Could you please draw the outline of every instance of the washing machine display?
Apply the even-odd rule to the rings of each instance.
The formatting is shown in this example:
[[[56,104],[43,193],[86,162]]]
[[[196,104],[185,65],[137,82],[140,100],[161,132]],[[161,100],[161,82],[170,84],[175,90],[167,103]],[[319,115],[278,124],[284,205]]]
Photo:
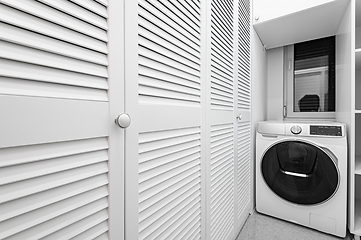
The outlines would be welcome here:
[[[276,194],[283,199],[293,203],[306,205],[319,204],[324,202],[331,198],[338,189],[339,181],[339,174],[335,159],[328,155],[320,148],[307,142],[297,141],[286,141],[277,143],[269,148],[263,156],[261,164],[261,171],[264,179],[270,189]]]

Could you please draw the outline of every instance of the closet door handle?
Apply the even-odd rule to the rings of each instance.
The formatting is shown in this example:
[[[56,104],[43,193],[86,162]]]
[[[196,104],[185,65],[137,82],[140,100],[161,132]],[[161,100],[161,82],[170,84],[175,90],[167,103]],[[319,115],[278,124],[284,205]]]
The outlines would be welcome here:
[[[238,114],[240,115],[235,118],[238,120],[242,120],[242,114]]]
[[[121,113],[120,116],[119,114],[115,120],[115,124],[121,128],[125,128],[129,127],[130,123],[131,123],[131,119],[130,116],[126,113]]]

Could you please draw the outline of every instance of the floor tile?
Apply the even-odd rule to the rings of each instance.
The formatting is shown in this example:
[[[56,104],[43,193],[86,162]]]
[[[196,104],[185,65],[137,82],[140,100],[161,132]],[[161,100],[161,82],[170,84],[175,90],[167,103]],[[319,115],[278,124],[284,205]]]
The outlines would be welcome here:
[[[255,212],[250,215],[238,236],[237,240],[299,240],[336,240],[345,239],[349,240],[352,239],[351,234],[348,233],[345,238],[341,238],[331,235],[327,234],[305,227],[289,222]]]

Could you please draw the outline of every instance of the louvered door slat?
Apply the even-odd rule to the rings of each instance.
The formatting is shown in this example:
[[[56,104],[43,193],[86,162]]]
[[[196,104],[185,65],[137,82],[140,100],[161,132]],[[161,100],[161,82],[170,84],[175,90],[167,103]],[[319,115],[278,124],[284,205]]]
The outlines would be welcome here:
[[[194,23],[190,25],[190,22],[184,19],[189,18],[184,13],[180,11],[170,2],[152,2],[151,4],[159,11],[163,13],[167,20],[163,19],[162,20],[173,27],[178,31],[181,32],[185,31],[189,34],[188,38],[192,38],[193,37],[199,41],[200,31],[200,29],[198,25],[196,28]],[[169,17],[172,16],[172,18]]]
[[[140,16],[139,21],[139,36],[149,39],[158,44],[172,50],[178,54],[183,56],[186,58],[191,58],[194,62],[199,62],[200,55],[199,52],[195,52],[194,49],[176,35],[166,34],[156,34],[160,31],[165,31],[160,28],[155,24]]]
[[[71,3],[72,2],[57,0],[39,0],[39,1],[48,5],[54,8],[64,12],[72,16],[80,19],[86,22],[103,29],[108,30],[106,19],[100,16],[93,14],[81,7]]]
[[[108,143],[106,138],[95,138],[89,139],[72,141],[53,143],[46,144],[40,145],[32,145],[28,146],[18,147],[18,149],[10,148],[0,148],[0,154],[4,157],[0,159],[0,167],[10,166],[24,163],[28,163],[50,159],[66,156],[79,154],[107,149],[108,147]]]
[[[66,228],[60,230],[53,234],[47,236],[43,238],[44,240],[63,239],[72,239],[77,236],[80,235],[88,230],[94,231],[95,230],[97,232],[96,236],[93,235],[95,238],[99,233],[100,230],[103,234],[106,231],[107,227],[105,222],[108,218],[107,210],[103,210],[95,214],[81,220]],[[97,225],[103,226],[98,228],[101,228],[99,229],[92,229],[97,227]],[[85,236],[83,235],[83,239],[85,239]]]
[[[139,55],[146,58],[150,59],[155,58],[160,63],[166,66],[176,70],[179,71],[186,72],[199,78],[200,76],[199,71],[197,71],[199,67],[198,65],[192,66],[187,65],[180,59],[176,57],[178,56],[172,57],[168,56],[169,53],[168,53],[158,46],[154,44],[147,42],[149,43],[143,43],[143,41],[140,41],[139,43],[141,47],[145,46],[152,47],[151,49],[147,48],[140,48]]]
[[[35,212],[30,212],[24,215],[19,216],[8,220],[3,223],[0,229],[2,233],[4,233],[3,237],[6,237],[17,232],[19,232],[37,225],[67,213],[73,211],[97,200],[106,197],[104,189],[100,188],[68,199],[62,201],[56,204],[52,204],[45,207],[39,209]],[[17,227],[11,227],[16,226]]]
[[[177,31],[171,26],[163,22],[164,21],[163,19],[159,19],[153,15],[152,10],[153,10],[151,7],[147,6],[147,8],[140,8],[139,10],[139,14],[140,18],[144,18],[146,21],[150,22],[156,26],[158,28],[156,32],[159,33],[159,31],[167,32],[166,33],[166,35],[169,34],[173,37],[177,38],[178,39],[193,49],[199,51],[200,47],[200,46],[194,43],[198,41],[192,37],[185,31],[181,29],[177,29],[179,30]],[[159,14],[159,11],[154,14]]]
[[[199,89],[195,89],[188,86],[184,86],[176,82],[170,82],[169,79],[162,78],[158,77],[154,77],[148,76],[153,75],[152,72],[144,69],[142,72],[144,75],[140,76],[139,82],[141,86],[157,89],[157,88],[165,91],[174,92],[175,94],[180,93],[178,94],[183,94],[193,96],[199,101]],[[159,86],[159,80],[163,81],[161,86]],[[151,72],[147,75],[145,75],[147,72]],[[188,99],[185,96],[184,100]],[[194,86],[197,87],[197,85]]]
[[[164,12],[160,10],[157,6],[156,2],[149,2],[145,5],[142,0],[139,3],[140,8],[139,9],[139,14],[142,16],[147,16],[147,20],[155,23],[165,31],[175,36],[177,36],[189,45],[195,49],[199,49],[201,47],[197,44],[200,40],[200,38],[196,36],[200,34],[198,33],[191,34],[192,27],[181,25],[180,26],[179,22],[173,22],[173,18],[177,18],[177,15],[173,12]],[[142,11],[143,8],[146,11]]]
[[[20,0],[13,1],[9,0],[3,0],[2,2],[7,5],[28,13],[30,14],[49,21],[59,25],[87,35],[96,39],[107,42],[107,36],[106,31],[102,30],[101,29],[86,23],[82,21],[80,21],[75,18],[70,16],[68,17],[64,17],[64,13],[49,7],[43,4],[40,4],[34,1]]]
[[[151,221],[147,231],[140,231],[140,239],[147,239],[145,238],[155,239],[159,237],[161,239],[165,239],[160,237],[163,232],[164,230],[161,229],[166,229],[176,222],[183,222],[189,220],[185,218],[183,219],[178,217],[185,213],[186,213],[192,209],[194,210],[200,208],[199,199],[199,193],[194,194],[186,198],[182,198],[178,199],[177,205],[172,207],[170,211],[166,213],[160,218],[155,222]]]
[[[24,239],[39,239],[44,237],[65,227],[70,226],[75,223],[102,210],[107,208],[108,206],[107,200],[103,198],[97,201],[77,209],[66,214],[61,215],[57,217],[45,222],[41,225],[37,226],[21,232],[8,238],[9,240]]]
[[[94,240],[108,240],[109,239],[107,233],[104,233],[94,238]],[[90,239],[92,239],[91,237]]]
[[[223,11],[218,8],[216,8],[212,11],[217,12],[217,14],[213,14],[212,19],[212,29],[214,29],[214,33],[218,33],[217,35],[219,36],[218,39],[223,40],[226,50],[227,48],[229,52],[232,52],[233,48],[232,47],[232,35],[233,35],[232,31],[233,29],[228,25],[233,22],[231,21],[227,21],[227,15],[222,12]],[[217,15],[220,14],[221,16]]]
[[[107,9],[108,4],[106,0],[94,0],[96,1],[90,0],[69,0],[87,9],[88,10],[93,12],[105,18],[109,17],[108,16]]]
[[[162,73],[166,73],[178,77],[180,82],[181,81],[185,83],[183,84],[187,84],[187,81],[195,82],[195,83],[199,82],[199,76],[195,75],[191,73],[185,72],[176,68],[173,68],[170,64],[169,66],[166,62],[152,61],[152,57],[147,58],[147,57],[141,55],[139,61],[140,66],[143,66],[148,68],[154,70],[158,71]]]
[[[210,23],[211,31],[211,75],[212,79],[211,84],[211,101],[212,109],[220,109],[229,110],[233,109],[233,59],[233,32],[232,18],[233,13],[229,11],[228,7],[222,6],[225,4],[212,2],[211,5],[211,25]],[[217,92],[221,91],[225,87],[231,90],[223,92],[222,96],[218,95]]]
[[[185,4],[185,6],[191,14],[195,16],[195,18],[197,18],[200,23],[200,1],[196,1],[198,2],[191,0],[186,0],[182,2],[186,3]]]
[[[59,187],[54,188],[48,191],[38,193],[30,195],[25,198],[19,198],[13,201],[3,203],[0,207],[1,213],[0,222],[20,215],[63,200],[74,196],[108,184],[107,176],[103,174],[72,183],[71,185],[66,185]]]
[[[62,186],[66,184],[105,173],[108,171],[106,163],[101,163],[99,164],[91,165],[83,168],[75,169],[50,175],[47,175],[41,178],[36,178],[30,179],[26,181],[17,182],[9,184],[2,186],[2,194],[0,199],[0,203],[3,203],[43,191],[52,189],[56,187]]]
[[[49,52],[89,62],[100,64],[105,66],[108,64],[107,60],[106,55],[75,46],[76,45],[69,44],[62,41],[57,41],[50,38],[46,38],[42,35],[33,33],[29,31],[21,30],[20,29],[7,24],[0,23],[1,39],[7,41],[15,43],[24,46],[35,48]]]
[[[105,6],[93,1],[81,1],[83,5],[77,4],[71,1],[53,1],[43,0],[35,1],[21,0],[5,1],[0,4],[0,97],[0,110],[5,116],[1,118],[0,131],[2,135],[0,143],[0,239],[68,239],[78,236],[93,238],[107,238],[109,213],[108,209],[109,185],[109,128],[108,67],[107,33],[108,27],[107,18],[90,9],[103,9],[107,11]]]
[[[236,228],[240,229],[247,217],[251,208],[251,150],[252,146],[251,141],[251,70],[251,48],[250,44],[251,40],[251,31],[250,0],[240,0],[236,3],[238,4],[237,15],[237,43],[236,41],[237,57],[236,59],[237,63],[237,102],[236,106],[237,110],[237,116],[242,116],[242,119],[238,120],[237,127],[237,136],[235,140],[236,146],[235,144],[237,160],[235,163],[236,171],[235,202]]]
[[[198,59],[191,55],[183,51],[179,51],[179,50],[176,46],[172,46],[169,42],[165,41],[160,38],[156,37],[156,35],[147,35],[149,36],[139,39],[139,41],[140,45],[145,46],[152,46],[152,49],[148,49],[148,51],[150,50],[154,52],[153,54],[159,54],[160,56],[159,61],[160,59],[165,57],[169,58],[170,61],[174,61],[174,63],[172,63],[184,68],[182,70],[186,69],[187,70],[188,69],[196,75],[199,75],[199,72],[196,71],[199,69]],[[152,42],[146,38],[153,38]],[[155,36],[154,38],[152,37]]]
[[[129,159],[137,159],[134,175],[139,177],[133,178],[138,184],[133,193],[138,197],[138,203],[131,206],[133,216],[137,214],[137,222],[129,222],[129,239],[181,239],[188,236],[197,236],[201,230],[201,129],[201,93],[202,89],[201,76],[201,27],[200,6],[199,2],[173,1],[149,1],[141,0],[136,3],[126,1],[126,7],[137,11],[138,16],[132,15],[137,23],[138,30],[129,29],[129,53],[135,54],[133,62],[127,62],[133,71],[136,81],[128,82],[138,90],[138,96],[129,102],[129,109],[138,109],[139,129],[129,129],[127,136],[134,144],[138,144],[137,149],[138,155],[129,153]],[[136,44],[132,45],[136,39]]]
[[[193,233],[194,235],[194,232],[200,234],[200,225],[198,219],[200,212],[199,208],[196,208],[196,210],[192,212],[193,211],[189,211],[183,216],[183,219],[187,219],[187,221],[178,221],[183,223],[181,225],[175,224],[169,231],[170,233],[165,234],[164,239],[198,239],[196,238],[187,238],[186,235],[190,233],[192,234]]]
[[[142,26],[139,30],[139,34],[142,38],[138,40],[141,41],[144,39],[151,42],[155,43],[154,46],[158,45],[162,47],[164,52],[171,53],[170,55],[176,54],[176,56],[183,60],[181,61],[188,64],[187,65],[199,64],[199,53],[198,55],[194,55],[186,49],[186,45],[178,40],[173,38],[173,39],[158,36],[157,34],[153,34],[155,30],[153,26],[145,24],[140,25]]]
[[[200,86],[199,82],[194,81],[190,81],[189,77],[188,76],[184,77],[180,74],[174,76],[175,72],[171,73],[168,73],[161,69],[157,70],[159,71],[153,71],[158,69],[156,69],[148,68],[150,67],[140,65],[139,68],[140,76],[142,77],[141,81],[143,81],[143,76],[145,79],[143,84],[152,83],[158,83],[156,84],[162,83],[161,87],[167,86],[166,84],[175,88],[179,90],[178,91],[182,90],[181,88],[187,89],[183,92],[188,92],[192,93],[196,95],[199,95]]]
[[[87,36],[58,25],[54,23],[49,22],[42,19],[15,9],[4,5],[0,5],[0,18],[3,22],[22,28],[51,37],[71,43],[91,49],[100,52],[104,53],[108,53],[106,43],[102,41],[92,38],[87,37]]]
[[[107,79],[99,77],[72,72],[67,71],[58,69],[50,68],[32,64],[3,59],[0,59],[0,75],[6,77],[31,80],[68,85],[107,90],[108,88]]]
[[[224,54],[223,58],[229,60],[227,61],[232,62],[233,55],[232,53],[233,49],[231,47],[232,42],[227,42],[231,39],[226,39],[225,36],[222,36],[223,33],[218,33],[216,28],[213,33],[214,44],[212,46],[212,50],[216,51],[220,51],[217,53],[222,54]]]
[[[233,81],[230,75],[229,74],[225,74],[218,66],[213,66],[212,71],[212,88],[217,88],[221,87],[231,89],[233,89]],[[226,91],[227,95],[230,95],[230,93]],[[232,98],[233,100],[233,97]]]
[[[238,5],[231,1],[210,1],[208,4],[210,10],[208,23],[209,39],[209,73],[210,78],[209,97],[210,104],[208,110],[210,118],[208,128],[210,153],[209,174],[209,231],[207,239],[234,239],[235,221],[235,194],[234,190],[236,183],[236,179],[234,175],[235,170],[235,150],[234,141],[237,128],[234,124],[234,115],[236,100],[235,91],[237,81],[235,77],[237,49],[235,49],[236,35],[235,26],[235,7]]]
[[[169,200],[173,198],[175,199],[181,196],[182,195],[195,192],[199,190],[199,186],[190,180],[189,183],[180,187],[181,188],[175,189],[167,195],[162,197],[160,196],[156,198],[148,199],[140,204],[140,220],[142,221],[150,217],[154,214],[158,212],[169,204]]]
[[[200,23],[199,14],[195,12],[194,13],[194,9],[188,5],[186,1],[180,1],[182,2],[176,1],[170,1],[169,3],[176,7],[178,11],[178,15],[182,15],[187,23],[189,25],[194,24],[194,26],[192,28],[199,33],[200,31]],[[193,23],[188,23],[187,19],[188,19]]]
[[[74,59],[65,57],[58,55],[25,47],[20,45],[13,44],[8,42],[0,41],[0,57],[3,58],[23,62],[35,64],[48,67],[56,68],[69,71],[74,71],[79,73],[88,74],[101,77],[107,77],[107,70],[105,66],[100,66],[100,65],[82,61],[78,61]]]
[[[222,239],[226,231],[232,228],[233,224],[229,219],[233,216],[232,210],[233,200],[233,129],[232,125],[217,125],[212,128],[211,137],[211,169],[210,176],[211,180],[210,187],[210,207],[211,231],[210,235],[212,239]]]
[[[108,100],[107,92],[103,90],[62,85],[41,82],[21,80],[15,80],[12,78],[8,78],[0,77],[0,94],[22,96],[33,96],[42,97],[70,99],[87,100],[100,101],[107,102]]]
[[[109,230],[108,227],[108,225],[106,221],[104,221],[99,224],[84,232],[72,238],[72,240],[90,240],[103,238],[104,239],[108,239],[107,231]]]
[[[41,176],[72,169],[91,164],[102,162],[108,160],[107,151],[102,151],[98,152],[94,152],[86,154],[79,156],[70,156],[62,158],[54,159],[48,162],[41,161],[33,163],[25,164],[18,166],[13,166],[0,169],[0,185],[3,185],[14,182],[21,181]]]

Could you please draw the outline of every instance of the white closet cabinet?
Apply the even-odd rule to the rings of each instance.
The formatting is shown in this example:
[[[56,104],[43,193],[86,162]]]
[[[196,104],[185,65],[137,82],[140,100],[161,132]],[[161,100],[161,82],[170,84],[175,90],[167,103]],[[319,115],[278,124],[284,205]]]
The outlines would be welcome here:
[[[250,138],[251,134],[250,129],[250,32],[250,1],[209,1],[207,8],[207,31],[207,83],[208,101],[206,105],[207,123],[207,142],[206,159],[210,159],[207,163],[207,203],[207,209],[208,229],[206,239],[232,239],[242,225],[251,208],[250,197]]]
[[[178,1],[132,1],[106,0],[86,1],[82,0],[60,1],[3,0],[0,7],[0,239],[215,239],[234,239],[251,210],[251,128],[250,23],[251,5],[249,0],[205,1],[192,0]],[[114,119],[123,111],[130,115],[131,125],[123,130],[114,124]]]
[[[132,118],[132,125],[126,129],[126,138],[125,165],[126,171],[125,211],[126,239],[234,239],[250,211],[250,164],[250,135],[250,84],[250,1],[142,1],[125,1],[125,62],[126,110]]]
[[[49,1],[5,0],[0,3],[0,183],[0,239],[107,239],[110,235],[114,239],[123,239],[123,174],[122,159],[124,131],[114,125],[114,111],[118,114],[122,111],[124,92],[121,81],[122,77],[123,36],[112,31],[124,21],[121,17],[122,6],[115,0],[109,0],[117,14],[107,8],[108,1]],[[107,45],[110,38],[113,46]],[[114,49],[115,41],[118,46]]]

